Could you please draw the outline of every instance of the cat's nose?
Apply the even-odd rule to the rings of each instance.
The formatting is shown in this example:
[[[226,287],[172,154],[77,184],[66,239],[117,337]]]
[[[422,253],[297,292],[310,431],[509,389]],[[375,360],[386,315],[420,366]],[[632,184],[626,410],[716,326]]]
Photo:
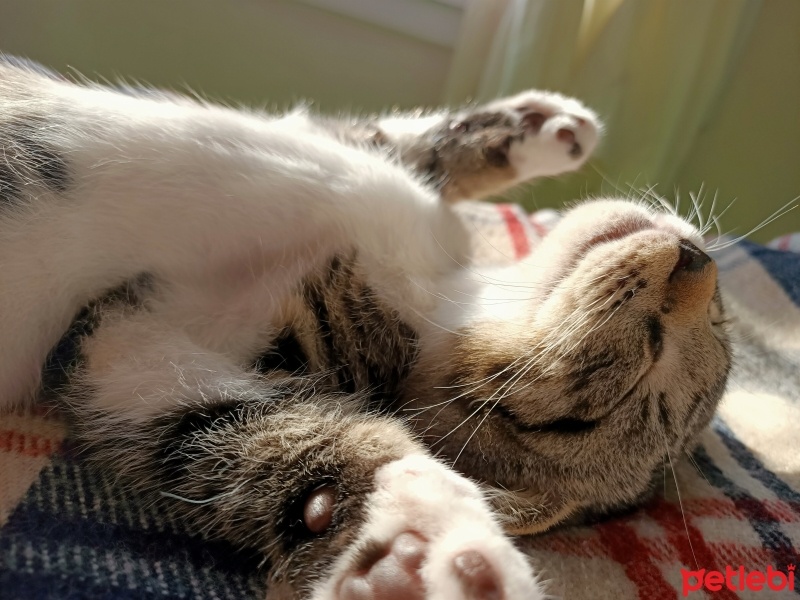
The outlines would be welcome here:
[[[681,314],[697,316],[706,314],[710,302],[716,288],[717,270],[715,262],[705,253],[689,240],[681,239],[678,244],[678,256],[669,278],[669,296],[674,303],[675,315]]]
[[[686,274],[698,273],[702,271],[712,262],[711,258],[694,244],[688,240],[682,239],[679,243],[679,256],[671,275],[670,280]]]

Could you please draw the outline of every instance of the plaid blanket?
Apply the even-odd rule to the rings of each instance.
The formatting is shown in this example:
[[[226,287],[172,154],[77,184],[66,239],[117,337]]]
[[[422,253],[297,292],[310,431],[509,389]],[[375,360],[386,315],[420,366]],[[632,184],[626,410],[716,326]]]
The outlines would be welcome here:
[[[717,416],[692,456],[676,462],[657,498],[635,513],[590,527],[564,529],[520,542],[530,552],[553,596],[573,600],[614,598],[671,599],[685,594],[698,599],[719,588],[713,595],[724,599],[800,597],[800,572],[795,579],[793,566],[800,562],[800,439],[796,432],[800,416],[800,233],[764,246],[743,242],[715,254],[736,341],[736,364],[729,390]],[[45,599],[262,598],[265,592],[253,569],[224,544],[201,542],[157,509],[120,490],[112,473],[99,473],[83,466],[60,419],[41,410],[1,417],[0,424],[0,598],[11,600]],[[522,259],[559,218],[553,211],[541,211],[528,216],[515,205],[466,203],[459,208],[474,233],[475,252],[485,263]],[[758,572],[767,577],[773,577],[759,587]]]

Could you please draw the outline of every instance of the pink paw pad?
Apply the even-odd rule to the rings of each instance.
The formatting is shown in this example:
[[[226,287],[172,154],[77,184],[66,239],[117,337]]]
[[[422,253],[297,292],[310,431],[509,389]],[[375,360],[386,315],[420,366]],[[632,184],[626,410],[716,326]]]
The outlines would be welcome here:
[[[370,553],[353,573],[342,580],[339,590],[338,600],[424,600],[425,596],[424,586],[419,570],[425,557],[428,542],[421,536],[412,532],[405,532],[397,536],[391,545],[382,552]]]
[[[496,573],[483,555],[476,551],[472,550],[463,552],[456,557],[453,565],[461,581],[466,598],[478,600],[503,600],[502,588]]]
[[[366,553],[353,573],[343,579],[339,587],[338,600],[424,600],[427,596],[425,586],[420,573],[420,569],[426,557],[428,543],[425,538],[415,532],[403,532],[389,546],[377,551]],[[500,578],[484,556],[476,550],[468,550],[457,555],[452,562],[453,573],[460,582],[464,600],[505,600]]]

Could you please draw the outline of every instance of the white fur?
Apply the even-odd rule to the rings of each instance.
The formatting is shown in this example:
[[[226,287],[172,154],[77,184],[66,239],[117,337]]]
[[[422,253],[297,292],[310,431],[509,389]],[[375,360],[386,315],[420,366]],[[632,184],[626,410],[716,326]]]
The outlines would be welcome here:
[[[453,567],[455,557],[465,551],[477,551],[486,559],[500,579],[504,600],[538,600],[545,597],[526,559],[504,535],[477,487],[470,481],[456,474],[433,459],[420,455],[411,455],[382,467],[376,473],[377,488],[368,500],[369,514],[359,534],[359,540],[388,544],[403,531],[422,532],[429,541],[427,556],[420,569],[429,600],[468,600]],[[326,578],[312,596],[313,600],[335,600],[340,581],[349,574],[354,557],[353,548],[340,557]]]
[[[26,86],[39,99],[25,110],[57,114],[66,127],[59,140],[77,176],[80,194],[65,201],[43,196],[20,214],[0,217],[0,254],[3,258],[0,292],[0,339],[15,341],[0,344],[0,409],[31,397],[38,381],[42,362],[81,305],[110,286],[147,270],[185,287],[163,310],[205,323],[212,329],[194,328],[211,349],[227,352],[234,344],[231,336],[246,336],[274,318],[280,294],[298,279],[297,266],[338,249],[356,245],[371,267],[371,278],[408,322],[424,331],[442,281],[460,269],[468,245],[459,221],[438,198],[401,168],[380,156],[345,145],[316,128],[301,111],[280,119],[168,99],[133,98],[102,88],[86,88],[28,76],[22,82],[18,71],[0,73],[0,95],[13,97],[18,86]],[[517,144],[511,149],[522,179],[576,168],[582,161],[573,161],[551,137],[529,136],[540,141]],[[572,123],[574,114],[585,119],[585,156],[595,147],[598,126],[595,116],[576,101],[550,93],[528,92],[493,107],[532,105],[557,116],[561,105],[568,109],[559,119]],[[224,289],[238,293],[241,319],[214,325],[213,295]],[[411,135],[442,117],[384,119],[393,135]],[[233,265],[242,272],[226,286],[218,285],[220,274]],[[546,163],[546,173],[527,164]],[[225,297],[217,305],[231,306]]]
[[[64,136],[63,145],[81,185],[80,195],[69,202],[40,198],[47,211],[34,204],[21,215],[13,215],[0,229],[0,256],[4,257],[0,293],[0,337],[14,342],[0,344],[0,408],[22,400],[34,391],[43,359],[83,303],[115,283],[148,271],[169,279],[202,281],[205,274],[239,261],[254,262],[273,292],[281,288],[280,278],[297,276],[285,267],[287,257],[311,253],[321,256],[356,243],[394,283],[397,268],[428,280],[453,268],[453,259],[462,256],[460,224],[436,196],[401,169],[376,156],[298,127],[286,127],[278,120],[252,116],[215,107],[129,98],[110,91],[72,86],[42,81],[40,110],[56,112],[56,106],[64,106],[59,115],[77,133]],[[406,243],[420,227],[431,232],[414,244]],[[258,284],[246,273],[241,284]],[[389,228],[374,219],[377,211]],[[262,312],[269,319],[269,305]],[[91,138],[80,133],[91,130]]]
[[[512,145],[509,158],[519,174],[518,183],[539,177],[559,175],[579,168],[594,151],[597,146],[602,127],[596,114],[577,100],[557,93],[534,90],[529,90],[516,95],[489,103],[486,108],[492,110],[532,111],[541,113],[547,117],[538,136],[525,136],[523,141]],[[557,138],[557,132],[563,128],[573,132],[576,140],[582,147],[581,156],[571,159],[564,156],[564,142]]]
[[[520,112],[539,112],[547,117],[539,134],[526,136],[523,140],[512,143],[509,155],[511,165],[519,173],[516,184],[540,177],[559,175],[579,168],[597,147],[602,127],[596,114],[577,100],[557,93],[535,90],[531,90],[486,104],[486,110],[507,112],[512,119],[519,118]],[[444,113],[436,112],[422,115],[394,115],[385,117],[379,121],[381,130],[391,139],[404,142],[440,125],[449,116]],[[557,134],[562,128],[571,131],[582,148],[581,156],[573,158],[565,154],[565,142],[558,139]],[[459,117],[458,113],[450,119],[457,121]]]
[[[497,312],[493,300],[506,299],[512,288],[493,285],[491,276],[476,283],[472,272],[462,267],[468,242],[459,219],[433,192],[399,166],[374,153],[343,144],[316,127],[301,110],[278,118],[169,99],[132,98],[102,88],[80,87],[0,68],[0,111],[24,111],[55,118],[59,150],[67,156],[74,179],[65,198],[41,190],[26,206],[0,213],[0,411],[34,396],[43,361],[81,305],[110,287],[146,271],[169,285],[158,293],[147,314],[106,326],[90,341],[96,389],[95,408],[115,411],[131,421],[142,421],[183,400],[175,380],[202,394],[204,377],[213,377],[216,387],[228,372],[235,393],[238,364],[269,338],[286,296],[321,257],[355,246],[372,285],[425,338],[443,323],[453,328]],[[464,550],[477,549],[501,576],[507,600],[528,600],[543,597],[527,563],[503,535],[476,486],[429,458],[414,455],[380,469],[362,537],[387,541],[408,528],[423,533],[431,543],[423,573],[430,600],[461,598],[461,588],[452,573],[452,557]],[[552,116],[542,133],[512,147],[511,158],[522,179],[563,172],[578,167],[596,145],[598,126],[595,116],[576,101],[553,94],[529,92],[492,107],[511,111],[528,104]],[[380,122],[389,137],[413,136],[441,122],[441,114],[422,117],[388,117]],[[570,158],[555,135],[560,127],[572,128],[585,150],[582,159]],[[335,584],[347,568],[349,556],[344,556],[313,598],[333,599]],[[467,298],[484,298],[464,308],[438,299],[460,287]],[[500,280],[523,277],[508,271]]]

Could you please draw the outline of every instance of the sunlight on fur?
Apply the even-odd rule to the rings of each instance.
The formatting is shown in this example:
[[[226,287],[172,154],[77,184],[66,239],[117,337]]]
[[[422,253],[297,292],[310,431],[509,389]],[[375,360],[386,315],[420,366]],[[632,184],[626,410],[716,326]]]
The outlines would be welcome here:
[[[725,388],[732,357],[713,253],[737,240],[704,241],[720,221],[715,197],[705,210],[702,192],[691,196],[690,216],[651,189],[577,203],[527,257],[494,266],[476,262],[458,202],[488,197],[530,180],[577,170],[595,150],[603,129],[597,116],[577,100],[549,92],[529,91],[478,107],[350,120],[325,119],[300,109],[281,116],[234,109],[169,93],[98,85],[0,62],[0,139],[7,151],[0,172],[0,330],[0,409],[11,409],[46,394],[70,409],[78,439],[97,466],[209,539],[221,539],[260,557],[269,598],[341,599],[544,599],[544,586],[507,534],[535,533],[627,509],[643,502],[709,423]],[[795,209],[796,199],[765,221]]]

